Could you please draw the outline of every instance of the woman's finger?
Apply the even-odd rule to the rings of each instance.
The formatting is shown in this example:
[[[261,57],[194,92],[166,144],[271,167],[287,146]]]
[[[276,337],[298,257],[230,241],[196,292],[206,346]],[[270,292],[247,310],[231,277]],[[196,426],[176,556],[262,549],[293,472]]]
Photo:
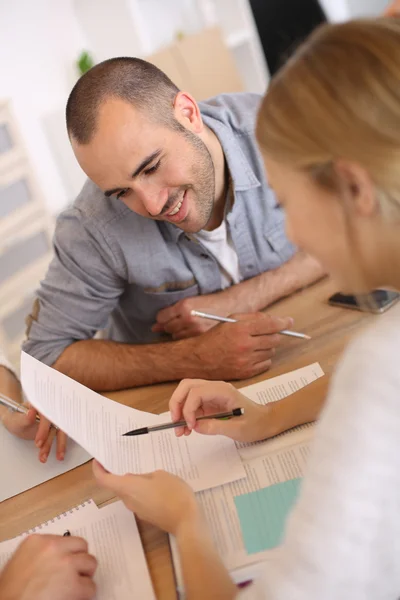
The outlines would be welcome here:
[[[191,389],[197,387],[207,382],[205,380],[195,379],[183,379],[180,383],[172,395],[169,402],[169,409],[171,413],[171,417],[174,422],[182,419],[182,408],[186,400],[188,394]]]
[[[43,416],[41,414],[39,424],[35,439],[35,443],[38,448],[42,448],[49,435],[49,431],[51,426],[50,421]]]
[[[64,459],[66,450],[67,442],[67,436],[63,431],[59,430],[58,432],[57,430],[56,441],[56,455],[57,459],[61,461]]]
[[[57,434],[57,430],[53,427],[51,427],[48,434],[47,438],[40,448],[39,456],[39,460],[43,463],[45,463],[46,462],[50,452],[53,441]]]

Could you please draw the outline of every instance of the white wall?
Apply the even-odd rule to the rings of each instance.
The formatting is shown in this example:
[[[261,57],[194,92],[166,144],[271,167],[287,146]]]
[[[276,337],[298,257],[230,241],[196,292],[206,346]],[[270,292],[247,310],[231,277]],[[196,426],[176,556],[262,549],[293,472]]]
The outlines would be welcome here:
[[[381,14],[390,3],[390,0],[319,0],[319,1],[329,20],[334,22],[343,21],[349,18],[364,17],[373,16]]]
[[[55,128],[65,135],[63,116],[67,96],[75,80],[74,62],[81,51],[86,48],[86,41],[73,12],[72,0],[9,0],[0,2],[0,98],[10,98],[18,124],[45,199],[50,210],[55,214],[72,200],[73,186],[68,189],[68,183],[64,182],[42,123],[52,120]],[[73,162],[75,170],[72,179],[84,179]]]
[[[390,0],[347,0],[349,7],[351,16],[353,17],[374,16],[382,13],[384,9],[388,6]]]

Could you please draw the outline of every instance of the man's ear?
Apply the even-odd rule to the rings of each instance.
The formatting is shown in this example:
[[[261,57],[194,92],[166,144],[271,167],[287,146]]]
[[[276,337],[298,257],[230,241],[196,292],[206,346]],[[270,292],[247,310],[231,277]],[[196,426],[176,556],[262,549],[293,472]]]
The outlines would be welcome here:
[[[370,216],[376,213],[378,209],[378,204],[376,196],[376,189],[368,171],[362,165],[348,161],[340,160],[335,162],[335,169],[341,183],[341,187],[343,191],[349,199],[354,210],[361,216]]]
[[[204,127],[199,107],[194,98],[188,92],[178,92],[174,100],[173,106],[175,118],[187,129],[193,133],[198,134],[203,131]]]

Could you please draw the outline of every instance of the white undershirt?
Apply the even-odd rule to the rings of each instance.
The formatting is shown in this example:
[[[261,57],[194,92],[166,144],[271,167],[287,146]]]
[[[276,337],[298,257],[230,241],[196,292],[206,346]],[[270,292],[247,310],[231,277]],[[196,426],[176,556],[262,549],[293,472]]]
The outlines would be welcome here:
[[[211,231],[202,230],[196,233],[196,237],[201,243],[211,254],[217,262],[221,273],[221,284],[222,290],[241,281],[238,258],[228,226],[225,217],[219,227]]]
[[[275,557],[266,567],[263,580],[255,585],[265,600],[396,600],[400,598],[400,314],[399,304],[380,317],[348,347],[333,379],[327,403],[318,426],[299,500],[289,519],[285,540]],[[238,597],[245,599],[257,591],[248,589]]]

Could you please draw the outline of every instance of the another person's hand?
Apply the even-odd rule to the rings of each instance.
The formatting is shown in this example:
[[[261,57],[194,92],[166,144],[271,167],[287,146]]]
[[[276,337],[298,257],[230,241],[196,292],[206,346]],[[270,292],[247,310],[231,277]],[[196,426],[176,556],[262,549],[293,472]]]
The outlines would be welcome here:
[[[198,362],[198,371],[202,378],[211,379],[235,380],[249,378],[266,371],[271,367],[272,359],[281,340],[280,331],[291,327],[294,321],[290,318],[280,318],[261,313],[233,315],[237,322],[220,324],[197,338],[191,339],[192,347],[188,343],[188,350]]]
[[[39,447],[39,460],[44,463],[46,462],[51,450],[52,445],[54,440],[56,440],[56,458],[61,461],[64,459],[67,445],[67,437],[64,432],[54,427],[49,420],[41,415],[40,420],[35,438],[35,444],[38,449]]]
[[[140,518],[176,536],[181,524],[197,517],[199,510],[193,492],[185,482],[176,476],[163,471],[157,471],[151,474],[141,475],[128,474],[121,476],[111,474],[104,469],[98,462],[93,460],[93,473],[98,483],[122,499],[127,508],[136,514]]]
[[[387,16],[399,16],[400,18],[400,0],[396,0],[390,4],[387,9],[386,9],[384,14]]]
[[[153,332],[167,333],[171,335],[172,339],[177,340],[197,336],[216,326],[219,322],[194,316],[191,313],[192,309],[213,314],[218,316],[227,317],[228,313],[226,309],[223,292],[218,292],[213,294],[197,296],[186,298],[173,305],[159,311],[156,318],[156,322],[152,329]]]
[[[14,600],[89,600],[95,596],[96,588],[93,578],[97,565],[96,559],[88,553],[88,547],[86,541],[75,536],[67,537],[37,534],[28,537],[20,545],[0,574],[0,598]]]
[[[61,431],[54,428],[46,418],[41,415],[32,407],[25,403],[24,406],[30,409],[27,414],[11,411],[4,407],[0,406],[0,420],[6,429],[14,435],[22,439],[29,440],[35,440],[35,444],[39,451],[39,460],[44,464],[47,460],[54,440],[56,437],[56,456],[58,460],[63,460],[65,455],[67,439],[66,434]],[[40,424],[36,420],[36,415],[40,416]]]
[[[29,408],[28,413],[25,414],[12,411],[5,407],[0,406],[0,419],[5,428],[11,433],[17,437],[27,440],[34,440],[37,432],[38,426],[36,419],[37,411],[32,407],[26,404],[22,405]]]
[[[271,425],[271,406],[257,404],[246,397],[228,383],[222,382],[211,382],[203,380],[192,380],[188,379],[181,382],[176,389],[171,398],[169,404],[172,421],[186,420],[188,427],[175,429],[177,436],[188,435],[193,431],[208,435],[224,435],[240,442],[252,442],[264,439],[276,434]],[[244,415],[240,417],[234,417],[227,420],[211,419],[196,421],[196,417],[231,411],[236,408],[244,408]]]

